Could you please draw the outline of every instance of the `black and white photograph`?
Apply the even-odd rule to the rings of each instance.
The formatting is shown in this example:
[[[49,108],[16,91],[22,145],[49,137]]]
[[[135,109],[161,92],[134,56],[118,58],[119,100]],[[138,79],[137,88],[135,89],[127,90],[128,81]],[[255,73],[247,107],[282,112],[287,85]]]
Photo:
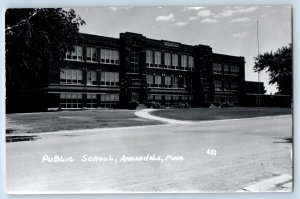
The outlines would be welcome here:
[[[250,192],[293,192],[293,79],[292,6],[260,6],[155,6],[140,7],[136,6],[53,8],[7,8],[5,14],[5,37],[6,135],[6,193],[11,194],[85,194],[118,193],[233,193],[246,194]]]

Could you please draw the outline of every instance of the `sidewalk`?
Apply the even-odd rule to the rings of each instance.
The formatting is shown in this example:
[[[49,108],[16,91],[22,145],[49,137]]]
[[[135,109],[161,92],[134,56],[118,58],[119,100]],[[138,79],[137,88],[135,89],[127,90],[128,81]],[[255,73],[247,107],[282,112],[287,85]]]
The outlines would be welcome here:
[[[190,124],[195,122],[190,121],[178,120],[165,118],[152,115],[149,113],[155,111],[155,109],[141,109],[143,110],[136,111],[134,114],[138,117],[144,118],[147,119],[155,120],[166,123],[175,124]]]

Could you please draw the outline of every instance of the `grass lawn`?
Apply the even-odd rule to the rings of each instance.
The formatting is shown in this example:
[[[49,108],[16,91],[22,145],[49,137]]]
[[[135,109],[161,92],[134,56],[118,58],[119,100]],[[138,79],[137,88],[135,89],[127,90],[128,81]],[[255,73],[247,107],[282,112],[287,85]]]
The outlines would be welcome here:
[[[6,114],[6,134],[19,133],[28,133],[49,132],[63,130],[86,129],[98,128],[113,127],[125,127],[132,126],[151,125],[160,124],[159,122],[145,119],[139,118],[134,115],[135,110],[86,110],[82,111],[67,111],[55,112],[33,113],[24,113]]]
[[[220,120],[224,119],[247,118],[263,116],[283,115],[292,113],[292,109],[288,108],[278,108],[262,107],[260,110],[256,107],[235,107],[231,108],[201,108],[179,109],[172,109],[160,110],[152,112],[151,114],[162,117],[181,120],[193,120],[197,121],[208,120]]]

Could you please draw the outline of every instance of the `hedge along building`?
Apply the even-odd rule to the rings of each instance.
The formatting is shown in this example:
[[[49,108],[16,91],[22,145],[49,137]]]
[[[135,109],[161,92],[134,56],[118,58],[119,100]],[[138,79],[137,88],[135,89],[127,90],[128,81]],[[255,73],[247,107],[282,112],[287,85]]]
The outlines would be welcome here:
[[[43,111],[61,109],[95,108],[99,107],[112,108],[127,108],[132,101],[143,103],[147,101],[157,101],[168,106],[178,103],[187,103],[195,107],[205,106],[210,103],[230,102],[238,105],[242,104],[244,94],[245,74],[244,68],[245,64],[243,57],[230,56],[213,53],[211,47],[204,45],[198,45],[192,46],[170,41],[150,39],[140,34],[127,32],[120,34],[120,38],[113,38],[80,33],[80,38],[75,46],[75,51],[66,53],[64,65],[59,67],[49,67],[47,84],[36,92],[26,95],[27,100],[22,100],[33,104],[22,105],[29,109]]]

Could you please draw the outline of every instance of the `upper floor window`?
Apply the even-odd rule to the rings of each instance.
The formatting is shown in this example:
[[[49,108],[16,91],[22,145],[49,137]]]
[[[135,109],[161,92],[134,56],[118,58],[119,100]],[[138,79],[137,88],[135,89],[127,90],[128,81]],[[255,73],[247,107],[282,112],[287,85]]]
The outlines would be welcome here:
[[[119,73],[117,72],[108,72],[102,71],[101,74],[101,85],[112,86],[118,86],[119,84]]]
[[[171,88],[172,87],[171,76],[165,76],[165,87],[167,88]]]
[[[139,73],[139,53],[137,52],[130,52],[130,72],[135,73]]]
[[[190,56],[188,56],[188,67],[192,69],[190,70],[194,70],[194,57]]]
[[[173,88],[178,88],[179,86],[179,78],[176,76],[174,76],[173,79]]]
[[[164,60],[164,64],[166,68],[170,68],[171,66],[171,54],[169,53],[165,53]]]
[[[75,45],[74,47],[74,51],[70,51],[66,52],[66,60],[71,60],[82,61],[83,59],[83,47],[79,45]]]
[[[213,72],[216,73],[221,73],[222,71],[222,65],[219,63],[213,63]]]
[[[187,64],[187,55],[181,55],[181,67],[184,69],[182,70],[186,70]]]
[[[101,54],[100,59],[100,63],[113,64],[119,64],[119,51],[117,50],[105,49],[101,49],[100,54]]]
[[[87,55],[86,60],[89,61],[93,62],[97,62],[97,48],[93,47],[88,47],[86,48],[87,52]]]
[[[228,65],[224,65],[224,73],[229,73],[229,66]]]
[[[153,65],[153,51],[151,50],[147,50],[146,53],[146,65],[152,67]]]
[[[97,75],[96,71],[87,71],[87,85],[97,85]]]
[[[161,67],[161,52],[159,51],[155,51],[155,67]]]
[[[172,66],[173,69],[177,69],[178,65],[178,54],[172,54],[172,64],[173,68]]]
[[[161,87],[162,79],[160,75],[155,75],[154,81],[155,79],[154,86],[157,87]]]
[[[60,74],[60,83],[63,84],[81,84],[83,83],[82,78],[83,80],[82,75],[82,70],[72,69],[61,69]]]
[[[222,90],[222,81],[220,80],[215,80],[214,82],[215,90]]]
[[[234,73],[239,73],[240,71],[238,66],[231,66],[231,72]]]
[[[153,75],[147,75],[147,83],[148,87],[153,87]]]

